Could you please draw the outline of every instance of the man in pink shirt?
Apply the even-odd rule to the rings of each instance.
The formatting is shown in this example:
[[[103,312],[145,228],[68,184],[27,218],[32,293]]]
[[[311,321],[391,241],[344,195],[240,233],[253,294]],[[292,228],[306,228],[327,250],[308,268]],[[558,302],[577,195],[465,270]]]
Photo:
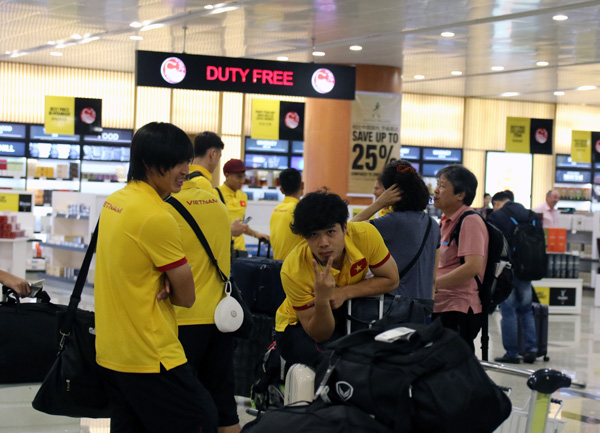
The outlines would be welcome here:
[[[546,201],[540,205],[533,209],[535,213],[543,214],[543,219],[542,224],[543,228],[559,228],[559,212],[555,207],[560,199],[559,193],[555,190],[549,190],[546,195]]]
[[[449,244],[450,236],[462,214],[469,210],[474,210],[470,206],[474,198],[478,182],[474,174],[461,165],[451,165],[440,170],[437,175],[438,179],[437,186],[434,192],[434,206],[442,211],[440,259],[435,284],[436,292],[433,318],[440,317],[444,326],[458,332],[474,351],[474,340],[481,328],[483,319],[482,307],[479,297],[476,276],[482,281],[487,260],[488,241],[489,239],[487,229],[481,217],[476,214],[466,216],[462,223],[457,247],[456,241]]]

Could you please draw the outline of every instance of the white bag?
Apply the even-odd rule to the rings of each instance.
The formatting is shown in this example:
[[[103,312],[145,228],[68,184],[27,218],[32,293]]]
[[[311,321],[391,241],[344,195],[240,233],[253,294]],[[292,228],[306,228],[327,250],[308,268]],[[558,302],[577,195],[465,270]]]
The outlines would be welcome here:
[[[214,317],[215,324],[219,331],[225,333],[235,332],[241,327],[244,317],[244,313],[242,308],[238,301],[230,295],[232,290],[230,281],[227,281],[225,285],[225,297],[220,301],[215,310]]]

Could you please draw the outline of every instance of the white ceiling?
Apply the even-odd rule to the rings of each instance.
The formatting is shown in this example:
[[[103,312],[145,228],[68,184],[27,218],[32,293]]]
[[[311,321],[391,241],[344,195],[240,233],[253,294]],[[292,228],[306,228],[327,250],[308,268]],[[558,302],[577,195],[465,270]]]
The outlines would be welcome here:
[[[403,91],[413,93],[600,105],[600,90],[577,91],[580,86],[600,86],[600,1],[544,0],[237,0],[214,5],[207,0],[0,0],[0,61],[123,71],[134,71],[135,49],[272,60],[285,55],[290,61],[303,62],[389,65],[403,68]],[[130,26],[133,21],[166,24],[163,28],[141,31]],[[326,53],[324,57],[312,57],[313,47]],[[552,20],[559,13],[569,18],[564,21]],[[440,35],[447,30],[456,35],[448,39]],[[351,45],[362,45],[362,51],[349,51]],[[49,41],[66,44],[76,42],[69,46],[49,45]],[[515,97],[500,96],[505,92],[518,92]],[[504,70],[496,72],[491,70],[491,66],[503,66]],[[144,36],[142,41],[130,40],[135,35]],[[462,76],[452,76],[450,71],[462,71]],[[548,62],[548,66],[536,66],[539,61]],[[555,91],[565,92],[564,96],[554,96]],[[61,52],[62,56],[52,56],[51,52]],[[423,75],[424,79],[414,79],[415,75]]]

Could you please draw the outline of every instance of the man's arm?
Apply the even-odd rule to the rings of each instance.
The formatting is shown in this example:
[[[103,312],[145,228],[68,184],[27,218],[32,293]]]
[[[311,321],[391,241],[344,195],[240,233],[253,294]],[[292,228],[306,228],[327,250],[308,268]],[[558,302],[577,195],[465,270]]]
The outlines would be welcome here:
[[[469,281],[482,272],[484,265],[484,256],[478,255],[468,255],[464,257],[465,263],[461,265],[447,274],[439,277],[435,281],[435,285],[437,289],[444,289],[457,286]]]
[[[389,188],[384,191],[376,201],[363,210],[353,218],[352,218],[351,222],[358,222],[367,220],[381,209],[388,207],[401,200],[401,193],[396,184],[394,184]]]
[[[195,287],[190,264],[186,263],[185,264],[176,268],[166,271],[165,284],[165,290],[169,297],[172,304],[178,306],[188,308],[192,307],[196,299],[195,292]],[[161,293],[157,299],[161,300]]]
[[[23,297],[28,296],[31,291],[29,283],[25,280],[14,275],[4,271],[0,271],[0,284],[7,287],[12,289],[16,292],[18,296]]]
[[[270,239],[269,235],[258,232],[254,230],[248,226],[245,232],[244,233],[252,237],[259,239],[269,240]]]
[[[328,340],[331,336],[335,327],[335,321],[330,304],[330,300],[333,294],[335,287],[335,281],[330,271],[333,261],[333,257],[330,257],[324,270],[313,259],[313,267],[315,275],[315,281],[313,286],[314,296],[314,304],[307,305],[305,309],[296,311],[297,316],[301,324],[308,335],[317,342],[322,342]]]
[[[377,295],[387,293],[398,287],[399,281],[399,274],[395,260],[390,257],[384,264],[376,268],[371,268],[373,277],[361,281],[351,285],[336,288],[331,299],[331,307],[335,309],[339,308],[346,300],[354,298]]]

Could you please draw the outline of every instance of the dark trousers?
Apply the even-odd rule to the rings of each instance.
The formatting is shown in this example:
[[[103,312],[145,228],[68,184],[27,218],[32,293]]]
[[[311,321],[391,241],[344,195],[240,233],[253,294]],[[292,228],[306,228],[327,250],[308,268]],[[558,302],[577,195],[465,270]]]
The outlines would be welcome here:
[[[481,329],[484,317],[482,313],[475,314],[470,307],[468,313],[464,313],[456,311],[451,311],[439,313],[435,313],[431,316],[433,321],[439,316],[444,327],[456,331],[467,343],[473,352],[475,352],[474,341],[475,338]]]

